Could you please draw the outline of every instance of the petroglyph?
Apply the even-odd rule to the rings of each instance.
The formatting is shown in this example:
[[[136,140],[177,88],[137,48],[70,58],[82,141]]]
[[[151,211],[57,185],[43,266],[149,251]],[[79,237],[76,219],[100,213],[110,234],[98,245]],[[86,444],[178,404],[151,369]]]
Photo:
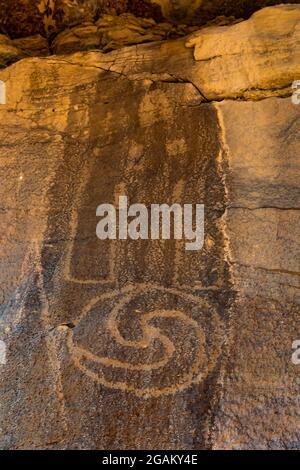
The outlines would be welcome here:
[[[118,288],[118,266],[126,252],[126,247],[116,247],[116,241],[108,241],[109,261],[109,277],[105,279],[79,279],[72,275],[72,260],[76,254],[74,243],[80,226],[78,224],[78,205],[87,187],[87,182],[91,175],[90,169],[85,168],[74,206],[71,219],[73,235],[67,245],[64,267],[65,282],[80,286],[84,289],[94,286],[93,292],[99,288],[99,294],[88,301],[82,312],[76,312],[72,319],[75,327],[66,331],[68,350],[74,366],[91,380],[106,387],[132,393],[144,398],[173,394],[203,380],[215,366],[222,349],[222,344],[219,340],[226,327],[224,322],[216,312],[214,307],[190,285],[181,282],[179,265],[185,262],[183,255],[184,251],[183,241],[175,240],[174,263],[171,288],[151,283],[127,283],[122,289]],[[183,197],[185,184],[181,179],[174,187],[173,196]],[[126,192],[125,184],[118,184],[114,189],[113,200],[117,199],[121,192]],[[216,347],[207,355],[208,343],[213,337]],[[47,320],[51,326],[51,314],[47,313]],[[50,344],[53,352],[54,342]]]
[[[186,113],[190,116],[183,124],[176,139],[171,138],[172,122],[169,115],[161,114],[161,103],[153,99],[148,121],[133,125],[123,139],[123,128],[118,126],[112,135],[106,135],[105,124],[108,111],[103,117],[101,126],[92,127],[94,139],[91,146],[84,140],[78,145],[67,143],[61,168],[71,168],[64,181],[54,176],[55,185],[49,194],[49,205],[54,211],[58,195],[63,195],[66,186],[72,189],[64,206],[65,217],[49,219],[49,233],[44,235],[45,240],[55,238],[58,231],[65,236],[56,244],[44,244],[42,266],[53,265],[53,275],[44,274],[48,313],[43,316],[49,331],[57,331],[57,337],[49,342],[56,372],[62,379],[57,391],[61,397],[67,380],[88,380],[89,386],[96,384],[102,389],[119,390],[145,399],[175,394],[203,381],[217,370],[226,333],[226,318],[220,314],[217,302],[209,297],[210,289],[219,290],[206,276],[211,270],[207,263],[207,253],[216,250],[216,243],[207,244],[203,249],[192,253],[186,250],[184,240],[171,239],[139,240],[98,240],[95,229],[98,221],[96,210],[100,203],[118,205],[120,196],[126,196],[130,205],[139,202],[149,208],[153,204],[203,204],[208,208],[207,235],[209,240],[218,236],[218,227],[210,216],[215,199],[219,199],[223,194],[205,191],[205,181],[207,169],[218,178],[214,155],[220,151],[217,140],[211,140],[211,133],[217,134],[215,112],[209,107],[187,109]],[[160,87],[150,90],[142,83],[134,86],[134,96],[138,93],[134,114],[138,118],[141,104],[161,93]],[[181,110],[174,103],[174,90],[164,83],[162,87],[171,114],[180,114]],[[92,104],[89,113],[93,123],[98,123],[100,108]],[[116,104],[116,111],[124,122],[129,123],[125,108]],[[131,82],[121,82],[125,93],[132,93]],[[163,145],[156,140],[156,133],[163,130]],[[51,292],[59,290],[59,294],[56,298]],[[206,134],[199,137],[199,128]]]
[[[6,365],[0,365],[1,449],[181,449],[264,448],[297,448],[299,431],[298,369],[292,361],[291,348],[299,323],[299,298],[296,271],[297,256],[298,160],[297,107],[288,99],[274,97],[292,93],[291,84],[297,77],[293,29],[298,20],[298,8],[290,6],[267,10],[255,17],[268,27],[268,50],[261,51],[267,35],[263,26],[255,32],[248,21],[253,42],[232,59],[237,36],[230,27],[212,28],[210,46],[199,49],[199,62],[181,40],[128,48],[113,54],[85,53],[60,58],[24,60],[1,71],[1,78],[7,85],[7,105],[1,105],[1,255],[3,300],[0,337],[6,346]],[[95,233],[97,205],[104,203],[116,205],[120,195],[126,195],[131,204],[205,204],[205,242],[202,250],[192,253],[185,251],[182,240],[98,240]],[[210,100],[223,100],[220,104],[204,103],[197,88]],[[203,29],[197,38],[207,36],[209,31]],[[242,79],[232,72],[241,71]]]
[[[213,366],[220,351],[214,351],[207,358],[205,329],[201,325],[206,318],[210,307],[205,300],[175,289],[141,284],[127,287],[121,291],[97,297],[86,306],[75,328],[69,332],[68,345],[75,366],[93,380],[108,387],[134,393],[139,396],[146,397],[172,394],[202,380]],[[220,332],[224,326],[215,313],[210,320],[214,322],[214,328]],[[160,306],[168,304],[179,305],[176,309],[165,309]],[[112,375],[112,369],[116,370],[118,379]],[[128,328],[135,338],[130,340]],[[144,358],[144,362],[140,362],[139,357]],[[105,351],[109,351],[109,357]]]

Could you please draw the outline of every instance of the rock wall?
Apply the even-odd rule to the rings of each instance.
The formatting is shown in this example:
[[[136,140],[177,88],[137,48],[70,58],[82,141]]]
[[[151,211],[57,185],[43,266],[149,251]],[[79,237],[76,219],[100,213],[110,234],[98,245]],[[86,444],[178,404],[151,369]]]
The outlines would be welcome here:
[[[211,26],[184,38],[120,48],[107,53],[97,50],[22,59],[0,72],[5,88],[0,110],[1,212],[1,306],[0,339],[7,347],[5,363],[0,364],[0,443],[6,449],[299,449],[299,367],[292,363],[292,342],[300,338],[299,303],[299,150],[299,107],[291,100],[291,83],[299,78],[300,7],[290,5],[263,9],[245,22],[227,26]],[[202,251],[188,253],[180,240],[99,241],[96,236],[96,207],[103,202],[116,203],[119,195],[127,195],[131,203],[203,203],[205,207],[205,242]]]
[[[167,21],[171,23],[203,25],[221,15],[247,18],[257,10],[263,7],[282,3],[297,4],[300,0],[178,0],[46,0],[0,0],[0,33],[6,34],[14,38],[39,34],[50,37],[68,28],[87,22],[96,22],[102,14],[117,15],[131,13],[138,17],[151,18],[158,22]]]

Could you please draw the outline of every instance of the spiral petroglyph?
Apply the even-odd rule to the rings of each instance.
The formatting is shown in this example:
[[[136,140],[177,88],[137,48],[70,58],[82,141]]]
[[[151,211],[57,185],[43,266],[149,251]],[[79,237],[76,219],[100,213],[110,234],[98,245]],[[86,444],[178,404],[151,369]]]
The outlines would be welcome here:
[[[209,359],[206,350],[206,332],[203,324],[208,316],[209,306],[204,300],[176,289],[152,285],[140,285],[125,288],[121,291],[97,297],[88,303],[74,329],[69,333],[68,346],[74,365],[92,380],[107,387],[134,393],[139,396],[148,397],[174,393],[202,380],[215,362],[214,352]],[[222,327],[215,314],[211,319],[217,329]]]

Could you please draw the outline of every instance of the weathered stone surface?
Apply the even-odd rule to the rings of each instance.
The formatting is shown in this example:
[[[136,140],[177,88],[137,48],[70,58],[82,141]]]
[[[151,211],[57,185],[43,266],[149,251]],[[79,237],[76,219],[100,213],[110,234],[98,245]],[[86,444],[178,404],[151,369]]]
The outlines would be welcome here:
[[[5,67],[26,57],[31,56],[44,56],[49,54],[48,44],[46,39],[39,35],[21,39],[11,40],[5,35],[0,35],[0,68]]]
[[[66,30],[57,36],[52,45],[53,52],[56,54],[64,54],[76,51],[92,49],[100,49],[100,44],[101,38],[97,31],[97,27],[92,24],[87,25],[82,25],[78,27],[75,27],[69,30]]]
[[[255,295],[259,287],[255,282],[250,282],[252,277],[259,278],[259,285],[260,294],[281,301],[299,304],[299,254],[298,245],[300,196],[299,183],[300,174],[299,147],[299,112],[297,106],[292,105],[290,98],[279,100],[273,98],[256,103],[250,102],[223,102],[218,105],[220,121],[224,129],[224,138],[227,151],[227,163],[228,173],[226,177],[228,195],[230,203],[227,213],[231,241],[230,256],[234,268],[242,274],[241,280],[243,289],[250,295]],[[244,134],[243,145],[241,145],[241,134]]]
[[[196,29],[192,26],[172,26],[167,23],[156,23],[151,19],[137,18],[129,13],[118,16],[104,15],[95,23],[89,22],[65,30],[56,37],[51,45],[51,51],[56,54],[66,54],[78,51],[95,50],[108,51],[148,42],[158,42],[150,48],[135,49],[131,48],[120,55],[104,57],[104,66],[111,61],[110,69],[120,73],[137,73],[141,68],[144,76],[148,70],[153,76],[152,62],[155,62],[155,69],[164,76],[194,83],[208,100],[230,98],[260,99],[271,96],[285,96],[290,93],[290,84],[297,79],[299,72],[299,34],[300,8],[297,4],[263,9],[255,14],[247,21],[243,21],[220,17],[211,23],[219,26],[202,28],[185,39],[160,44],[163,40],[185,36]],[[6,36],[1,36],[2,47],[0,51],[2,67],[29,55],[47,55],[49,48],[47,40],[38,35],[11,41]],[[102,56],[98,56],[99,66],[102,66]],[[191,55],[187,48],[193,49],[194,60]],[[164,64],[167,58],[169,67]],[[133,68],[132,61],[137,65]],[[225,25],[221,30],[220,25]]]
[[[299,367],[291,363],[292,342],[299,338],[299,110],[286,95],[299,70],[290,48],[298,41],[299,8],[281,7],[259,13],[276,21],[264,40],[259,27],[243,65],[244,79],[236,65],[225,87],[221,86],[222,75],[238,58],[229,59],[227,52],[236,47],[238,25],[221,28],[220,36],[227,49],[220,48],[214,26],[207,46],[221,51],[219,73],[211,58],[212,75],[203,60],[194,59],[201,49],[201,34],[195,38],[195,49],[185,47],[186,39],[129,47],[108,53],[92,52],[23,60],[0,71],[0,79],[6,83],[6,104],[0,106],[1,249],[0,264],[2,296],[0,338],[7,346],[7,364],[0,364],[0,448],[11,449],[76,449],[220,449],[299,448]],[[99,241],[96,237],[96,207],[103,202],[116,203],[119,195],[127,195],[131,203],[205,203],[205,245],[202,251],[188,253],[181,241]],[[272,97],[256,102],[228,100],[208,104],[204,99]],[[263,42],[262,54],[266,54],[265,68],[257,53],[258,37]],[[257,20],[252,19],[242,24],[247,37]],[[258,89],[264,93],[253,93],[253,82]],[[289,65],[283,72],[283,56]],[[246,55],[241,49],[239,60]]]
[[[264,90],[268,88],[283,88],[295,79],[295,75],[300,73],[298,66],[300,50],[299,46],[300,32],[300,11],[299,4],[267,8],[255,13],[249,20],[235,25],[222,28],[209,28],[196,33],[188,41],[186,45],[193,47],[195,60],[202,63],[202,74],[210,74],[212,81],[214,76],[219,78],[221,70],[222,80],[215,84],[216,94],[224,95],[224,91],[234,88],[242,90],[243,88],[248,90],[248,96],[251,100],[257,92],[264,98]]]
[[[63,0],[0,0],[0,32],[16,37],[28,36],[38,34],[51,36],[67,28],[83,23],[97,20],[101,14],[114,14],[131,13],[138,17],[151,18],[158,22],[166,20],[170,22],[180,24],[184,23],[202,25],[221,15],[238,18],[247,18],[255,11],[266,6],[282,3],[299,3],[299,0],[246,0],[199,0],[79,0],[75,1]]]
[[[124,14],[117,17],[106,15],[98,20],[97,24],[99,33],[101,34],[102,38],[101,42],[103,46],[109,50],[121,47],[128,45],[162,40],[166,39],[172,30],[172,26],[167,23],[157,24],[151,19],[141,19],[129,14]]]
[[[162,7],[162,11],[165,17],[172,21],[180,22],[185,21],[200,25],[205,24],[206,22],[219,15],[231,16],[247,18],[257,10],[272,5],[288,3],[292,4],[300,2],[296,1],[281,1],[279,2],[271,0],[249,0],[245,1],[241,0],[230,1],[226,0],[177,0],[173,1],[167,0],[152,0],[153,2],[158,4]]]
[[[22,55],[20,50],[15,47],[9,39],[4,35],[0,35],[0,67],[3,67],[12,63],[22,58]]]
[[[300,229],[300,193],[299,189],[300,171],[299,111],[289,98],[282,100],[272,98],[258,103],[246,102],[224,102],[217,105],[219,119],[223,132],[224,166],[226,185],[229,202],[224,218],[224,227],[228,242],[227,259],[230,265],[231,279],[238,293],[237,300],[231,308],[231,338],[224,375],[223,397],[216,421],[214,448],[231,449],[280,449],[284,448],[299,449],[299,369],[291,362],[290,352],[291,344],[300,334],[300,295],[299,249]]]
[[[56,37],[52,44],[52,49],[54,53],[59,54],[91,49],[101,49],[105,51],[116,49],[129,45],[164,40],[169,37],[177,37],[185,35],[195,28],[181,27],[173,27],[168,23],[156,23],[153,19],[138,18],[131,14],[123,14],[119,16],[104,15],[95,23],[81,25],[64,31]]]
[[[23,52],[24,57],[31,56],[44,56],[49,55],[49,49],[48,42],[45,38],[40,35],[33,36],[12,40],[12,44]]]
[[[87,23],[65,30],[55,38],[51,45],[52,51],[56,54],[63,54],[92,49],[100,49],[104,51],[108,51],[121,48],[130,45],[160,41],[186,36],[199,29],[197,26],[177,25],[173,26],[169,23],[156,23],[153,19],[139,18],[131,14],[122,14],[118,16],[105,14],[101,16],[99,20],[95,23]],[[217,17],[210,23],[222,25],[234,24],[241,21],[231,17]]]
[[[201,30],[197,35],[187,39],[183,38],[173,41],[158,42],[154,44],[139,45],[122,49],[122,53],[115,51],[109,54],[98,52],[70,55],[67,60],[75,64],[86,64],[123,75],[130,79],[150,79],[154,81],[176,81],[193,83],[205,100],[221,100],[225,98],[236,99],[236,98],[256,100],[274,96],[287,96],[291,94],[291,85],[300,75],[300,52],[299,45],[300,5],[268,8],[254,14],[248,21],[218,29],[213,27]],[[239,46],[240,42],[241,28],[243,33],[241,44],[254,44],[251,49],[249,45],[245,50]],[[263,34],[262,23],[266,23],[267,34]],[[219,29],[223,41],[220,42],[218,33]]]
[[[3,446],[11,448],[42,447],[100,448],[203,447],[208,446],[209,423],[218,390],[219,359],[226,336],[226,308],[230,295],[223,252],[223,237],[217,222],[224,210],[224,188],[218,171],[217,156],[220,150],[216,112],[211,105],[201,106],[201,98],[191,84],[154,84],[150,81],[134,82],[98,69],[37,60],[20,62],[7,72],[8,103],[1,110],[1,117],[6,124],[2,130],[3,140],[17,125],[24,134],[30,124],[30,139],[22,144],[14,163],[10,146],[10,158],[2,154],[4,168],[11,171],[2,199],[11,236],[6,237],[4,266],[12,264],[18,250],[23,253],[24,287],[18,304],[15,298],[22,283],[18,264],[6,273],[3,285],[6,301],[3,307],[2,333],[9,346],[7,367],[2,371],[1,380],[17,389],[19,398],[15,408],[10,405],[14,398],[2,392],[4,421],[1,425]],[[132,202],[142,201],[147,205],[154,201],[205,202],[207,215],[207,241],[204,251],[186,254],[182,242],[113,242],[107,245],[95,237],[95,208],[103,201],[114,201],[118,194],[126,193]],[[30,212],[25,230],[14,217],[21,206]],[[169,428],[170,417],[178,412],[179,402],[187,408],[182,419]],[[22,71],[26,77],[38,76],[40,81],[24,80],[21,84],[13,78]],[[20,186],[12,208],[11,185],[16,178]],[[49,397],[43,417],[40,413],[46,393]],[[26,381],[17,369],[27,364]],[[46,368],[31,368],[37,358]],[[13,420],[12,415],[19,406],[23,413]],[[210,342],[216,345],[207,356]],[[180,123],[174,136],[174,122]],[[101,409],[101,420],[95,417]],[[25,419],[29,426],[25,432]]]

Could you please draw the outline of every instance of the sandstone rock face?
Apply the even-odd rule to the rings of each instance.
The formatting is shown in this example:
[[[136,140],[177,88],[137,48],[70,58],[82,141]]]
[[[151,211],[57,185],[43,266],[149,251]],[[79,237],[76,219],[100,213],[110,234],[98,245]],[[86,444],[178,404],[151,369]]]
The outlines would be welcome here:
[[[8,64],[16,61],[22,58],[21,51],[19,51],[5,35],[0,35],[0,67],[6,66]]]
[[[172,48],[177,47],[180,58],[172,66],[177,74],[189,73],[189,81],[195,80],[207,95],[208,99],[215,99],[234,92],[234,97],[240,96],[232,86],[242,88],[243,94],[248,93],[250,99],[255,95],[264,96],[264,87],[271,84],[270,74],[273,67],[275,76],[274,89],[282,87],[280,80],[289,84],[291,76],[299,64],[299,30],[297,26],[299,19],[299,7],[291,5],[279,9],[274,8],[260,10],[248,22],[234,17],[218,17],[208,23],[209,27],[199,29],[195,26],[179,25],[172,26],[169,22],[157,23],[152,19],[139,18],[131,14],[123,14],[119,16],[104,14],[96,21],[87,21],[66,29],[55,36],[53,40],[47,40],[40,35],[30,36],[12,40],[8,36],[0,35],[0,68],[28,56],[41,56],[51,54],[65,54],[77,51],[98,50],[105,52],[131,45],[153,42],[158,42],[158,47],[152,51],[158,54],[157,62],[161,62],[161,41],[189,36],[180,43],[173,43]],[[200,72],[189,59],[186,47],[194,48],[194,59],[201,63]],[[209,89],[206,93],[205,88],[215,82],[215,93],[211,97]],[[230,79],[233,72],[236,76],[234,80]],[[280,47],[276,44],[281,37]],[[213,77],[219,77],[219,84]],[[207,76],[212,76],[211,80],[207,80]],[[287,60],[289,64],[288,71],[286,66]],[[266,60],[271,62],[271,68]],[[219,26],[224,26],[221,30]]]
[[[44,56],[49,54],[49,50],[48,45],[46,39],[39,35],[14,40],[10,40],[6,35],[0,35],[0,69],[15,62],[23,58],[31,56]]]
[[[299,449],[299,366],[292,363],[292,342],[300,338],[299,259],[299,139],[299,107],[291,101],[292,81],[299,79],[299,39],[300,7],[284,6],[262,10],[245,22],[236,25],[206,29],[187,38],[127,47],[107,53],[96,51],[20,60],[0,72],[0,80],[5,83],[5,103],[0,105],[1,219],[1,296],[0,339],[6,346],[6,362],[0,365],[0,442],[3,449]],[[128,240],[100,241],[96,236],[96,207],[103,202],[117,204],[119,195],[126,195],[131,203],[203,203],[205,207],[205,240],[203,250],[188,253],[180,240]],[[87,25],[89,38],[95,33],[92,25]],[[21,41],[14,47],[27,48]]]
[[[300,6],[287,6],[267,8],[256,13],[247,21],[231,26],[205,28],[187,38],[181,38],[175,41],[167,41],[123,49],[121,54],[118,50],[108,55],[97,52],[86,55],[82,54],[75,54],[67,60],[75,64],[87,64],[123,75],[130,79],[145,79],[169,81],[189,82],[195,86],[206,101],[238,98],[255,100],[275,96],[288,96],[291,92],[291,85],[300,74],[299,39]]]
[[[170,38],[184,36],[193,31],[195,27],[180,26],[174,27],[169,23],[157,23],[152,19],[138,18],[131,14],[121,14],[120,16],[106,15],[102,15],[96,23],[88,23],[65,30],[56,37],[52,44],[52,49],[55,54],[61,54],[83,50],[94,49],[100,49],[104,51],[108,51],[130,45],[164,40]]]
[[[300,0],[246,0],[201,0],[77,0],[73,1],[65,0],[0,0],[0,32],[15,37],[19,37],[37,34],[51,36],[67,28],[87,22],[96,21],[103,14],[119,15],[123,13],[131,13],[138,17],[151,18],[158,22],[166,20],[171,23],[182,24],[193,24],[202,25],[220,15],[248,18],[253,12],[263,7],[283,3],[297,4]]]
[[[238,296],[232,308],[231,319],[233,329],[224,379],[223,397],[217,419],[214,448],[231,449],[249,449],[262,448],[266,449],[299,448],[299,371],[290,358],[289,347],[300,333],[299,262],[300,219],[299,214],[300,193],[299,186],[300,167],[299,150],[299,109],[291,103],[290,97],[282,100],[274,98],[257,102],[223,102],[217,105],[225,152],[225,176],[229,202],[224,218],[224,225],[228,240],[228,261]]]

